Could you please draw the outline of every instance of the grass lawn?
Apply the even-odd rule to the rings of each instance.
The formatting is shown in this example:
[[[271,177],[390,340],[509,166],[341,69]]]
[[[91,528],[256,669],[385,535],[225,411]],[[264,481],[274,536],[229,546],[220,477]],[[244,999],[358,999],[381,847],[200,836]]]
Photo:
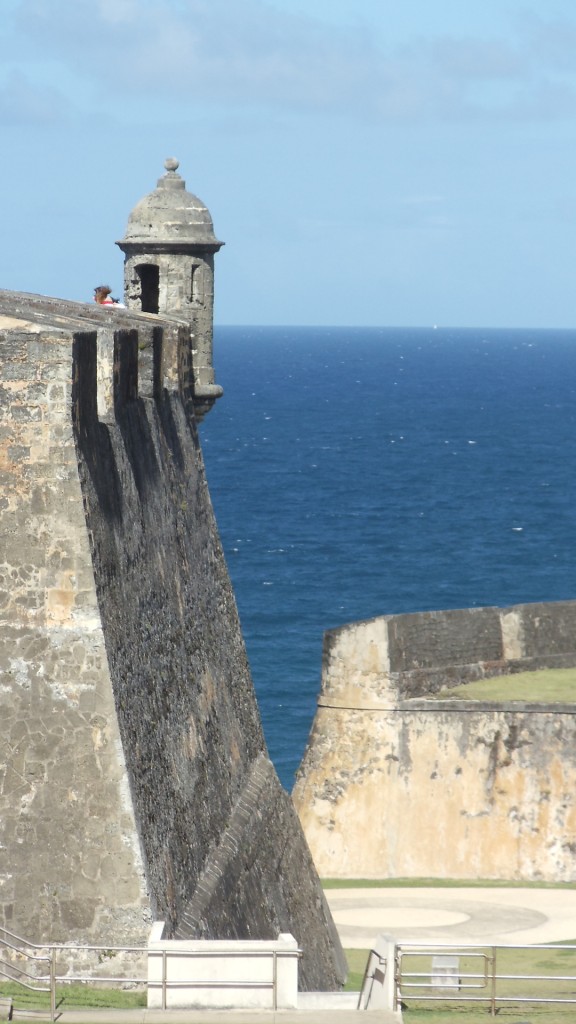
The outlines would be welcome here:
[[[88,1009],[138,1009],[147,1006],[147,997],[145,989],[123,989],[77,984],[64,985],[60,984],[57,987],[57,1003],[61,1011],[73,1009],[81,1010]],[[29,1011],[33,1009],[49,1011],[50,1001],[48,993],[30,991],[17,984],[7,982],[0,985],[0,997],[12,997],[14,1006],[20,1009]]]
[[[450,698],[493,701],[508,701],[576,703],[576,667],[567,669],[545,669],[532,672],[526,672],[480,680],[452,688],[445,688],[435,695],[435,699],[441,700]]]
[[[348,965],[348,979],[345,987],[345,991],[355,991],[359,992],[361,988],[368,958],[369,950],[357,949],[345,949],[345,953]]]
[[[558,1008],[535,1008],[523,1006],[502,1008],[498,1010],[496,1017],[491,1016],[488,1010],[471,1007],[453,1007],[449,1009],[438,1007],[434,1009],[418,1010],[404,1009],[402,1013],[403,1024],[491,1024],[559,1024],[574,1024],[574,1007],[564,1009]]]
[[[387,878],[383,879],[322,879],[322,887],[326,890],[334,889],[407,888],[495,888],[546,889],[574,889],[574,882],[552,882],[536,881],[532,882],[522,881],[468,879],[403,878]]]
[[[568,975],[576,976],[576,949],[547,949],[509,950],[497,949],[497,975],[522,975],[553,976],[554,980],[547,982],[533,980],[523,976],[520,980],[506,979],[497,982],[497,994],[512,997],[546,996],[550,998],[576,998],[576,982],[557,980]],[[431,956],[411,956],[404,958],[404,973],[421,974],[420,978],[407,979],[403,989],[403,1024],[487,1024],[492,1019],[489,1003],[467,1004],[452,1002],[426,1002],[410,995],[409,980],[424,982],[431,972]],[[508,1004],[497,1003],[497,1019],[512,1024],[572,1024],[576,1018],[576,1006],[558,1006],[515,1001]],[[369,950],[345,950],[350,972],[346,991],[360,991],[368,956]],[[461,974],[483,975],[483,968],[479,960],[462,956],[459,961]],[[464,984],[483,984],[483,978],[463,979]],[[471,993],[490,997],[489,986]],[[417,990],[432,995],[435,991],[430,988]],[[468,990],[462,989],[462,995],[470,994]]]

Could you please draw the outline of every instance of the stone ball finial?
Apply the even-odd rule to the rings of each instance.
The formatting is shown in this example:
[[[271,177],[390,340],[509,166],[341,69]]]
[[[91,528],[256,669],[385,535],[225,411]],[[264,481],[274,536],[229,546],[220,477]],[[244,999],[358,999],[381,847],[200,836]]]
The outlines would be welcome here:
[[[173,157],[169,157],[165,159],[164,165],[165,169],[169,172],[176,172],[179,166],[179,160]]]

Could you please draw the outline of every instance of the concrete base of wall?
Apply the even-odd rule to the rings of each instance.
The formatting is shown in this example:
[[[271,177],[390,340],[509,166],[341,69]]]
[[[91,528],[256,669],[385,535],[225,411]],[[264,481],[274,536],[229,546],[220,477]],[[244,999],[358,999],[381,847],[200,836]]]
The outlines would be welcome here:
[[[296,941],[291,934],[280,934],[276,941],[163,940],[164,922],[156,922],[152,929],[148,946],[148,1009],[169,1009],[182,1008],[282,1010],[295,1009],[298,1004],[298,962],[301,954]]]

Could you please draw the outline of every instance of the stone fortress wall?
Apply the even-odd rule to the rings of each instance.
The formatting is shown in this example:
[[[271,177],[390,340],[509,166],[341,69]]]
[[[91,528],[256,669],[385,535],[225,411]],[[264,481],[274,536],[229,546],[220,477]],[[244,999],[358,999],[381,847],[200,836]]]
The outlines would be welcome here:
[[[439,690],[484,678],[546,667],[576,666],[576,601],[386,616],[348,625],[325,634],[321,693],[309,742],[292,794],[321,877],[416,877],[575,881],[576,877],[576,704],[545,704],[434,699]]]
[[[3,739],[0,761],[0,925],[32,942],[82,942],[107,946],[146,943],[151,920],[166,920],[168,937],[269,939],[290,931],[303,949],[299,981],[304,989],[336,989],[343,983],[347,965],[291,799],[281,786],[267,754],[235,604],[209,496],[194,411],[204,414],[221,392],[205,372],[198,380],[194,363],[196,340],[185,317],[70,302],[0,291],[0,717]]]

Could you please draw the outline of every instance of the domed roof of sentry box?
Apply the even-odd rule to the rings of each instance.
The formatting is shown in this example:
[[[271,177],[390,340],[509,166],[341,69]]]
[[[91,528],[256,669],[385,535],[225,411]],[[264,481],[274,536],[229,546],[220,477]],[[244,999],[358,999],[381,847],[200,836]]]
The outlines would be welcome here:
[[[138,202],[130,214],[124,239],[118,243],[123,249],[123,243],[139,245],[145,243],[175,245],[194,245],[208,247],[215,251],[223,244],[216,239],[211,216],[203,202],[196,196],[185,189],[185,182],[177,172],[179,161],[169,157],[165,162],[166,173],[158,180],[156,189]]]

